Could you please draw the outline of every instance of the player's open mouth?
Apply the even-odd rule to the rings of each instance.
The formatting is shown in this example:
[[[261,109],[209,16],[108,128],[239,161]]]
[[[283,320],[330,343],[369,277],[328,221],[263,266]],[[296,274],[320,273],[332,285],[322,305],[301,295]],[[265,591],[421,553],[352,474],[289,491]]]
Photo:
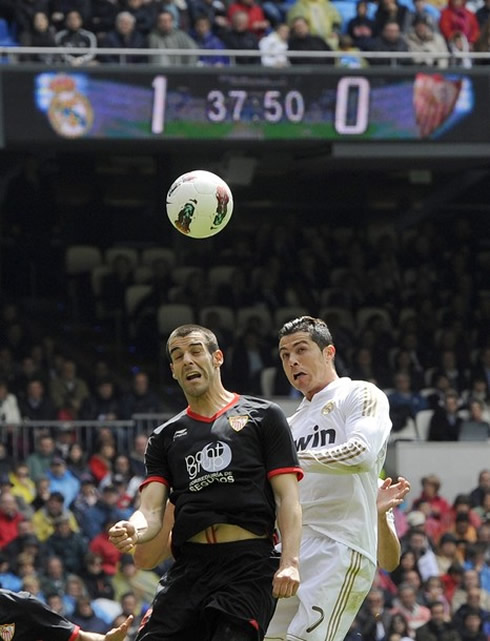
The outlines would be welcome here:
[[[194,373],[191,373],[186,376],[186,380],[193,380],[201,377],[201,374],[196,372],[192,372]]]
[[[305,373],[303,372],[299,372],[293,375],[293,379],[296,381],[297,380],[301,377],[305,375]]]

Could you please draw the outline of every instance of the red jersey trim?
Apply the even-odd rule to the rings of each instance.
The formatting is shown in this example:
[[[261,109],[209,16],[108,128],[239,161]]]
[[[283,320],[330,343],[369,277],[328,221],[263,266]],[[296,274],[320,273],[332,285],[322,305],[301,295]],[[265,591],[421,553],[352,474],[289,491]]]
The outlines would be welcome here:
[[[287,468],[279,468],[271,471],[267,473],[267,478],[269,479],[277,475],[295,473],[297,476],[297,480],[300,481],[304,476],[303,470],[299,467],[291,467]]]
[[[75,625],[72,633],[68,640],[69,641],[73,641],[78,637],[80,630],[80,626],[76,625]]]
[[[254,619],[252,619],[247,622],[258,631],[260,630],[258,622]]]
[[[219,410],[216,414],[211,417],[202,416],[194,412],[188,407],[186,411],[187,415],[192,418],[199,421],[207,423],[211,423],[215,421],[218,417],[224,413],[231,407],[239,401],[240,395],[235,393],[233,399],[225,406]]]
[[[153,482],[155,482],[163,484],[168,487],[170,487],[170,485],[168,481],[164,478],[159,476],[151,476],[147,478],[140,484],[139,489],[140,493],[145,486]]]

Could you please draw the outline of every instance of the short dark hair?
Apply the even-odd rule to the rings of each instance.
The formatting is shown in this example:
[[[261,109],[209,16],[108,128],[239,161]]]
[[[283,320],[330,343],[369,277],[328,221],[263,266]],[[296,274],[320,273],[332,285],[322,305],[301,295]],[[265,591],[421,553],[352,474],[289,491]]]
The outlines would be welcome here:
[[[215,334],[207,328],[196,324],[187,324],[178,327],[174,330],[171,333],[167,340],[165,352],[170,362],[172,360],[170,355],[169,344],[172,339],[179,337],[185,337],[194,332],[201,333],[205,339],[205,344],[210,354],[212,354],[220,348]]]
[[[304,332],[308,333],[312,341],[318,345],[321,351],[322,350],[329,345],[333,345],[333,340],[327,325],[322,319],[309,316],[301,316],[285,323],[278,333],[279,340],[285,336],[299,332]]]

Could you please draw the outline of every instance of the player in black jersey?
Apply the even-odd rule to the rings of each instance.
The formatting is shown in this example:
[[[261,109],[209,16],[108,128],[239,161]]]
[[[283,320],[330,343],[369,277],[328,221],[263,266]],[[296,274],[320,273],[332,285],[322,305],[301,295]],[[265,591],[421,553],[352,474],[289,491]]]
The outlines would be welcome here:
[[[64,617],[58,614],[27,592],[16,593],[9,590],[0,589],[0,638],[4,641],[124,641],[133,619],[131,615],[120,626],[111,630],[104,635],[93,632],[84,631]]]
[[[156,429],[149,439],[145,457],[147,476],[142,485],[140,507],[128,521],[120,521],[109,530],[110,539],[123,553],[151,540],[160,533],[168,496],[176,511],[171,543],[176,561],[162,580],[162,589],[155,598],[151,612],[137,636],[137,641],[251,641],[262,640],[275,606],[275,599],[294,595],[299,587],[298,554],[301,531],[301,509],[299,504],[297,481],[302,476],[287,420],[278,406],[265,400],[231,393],[223,387],[220,370],[224,358],[213,332],[201,326],[185,325],[173,331],[166,344],[173,376],[184,391],[189,407]],[[273,534],[276,518],[282,541],[282,552],[279,559],[273,548]]]

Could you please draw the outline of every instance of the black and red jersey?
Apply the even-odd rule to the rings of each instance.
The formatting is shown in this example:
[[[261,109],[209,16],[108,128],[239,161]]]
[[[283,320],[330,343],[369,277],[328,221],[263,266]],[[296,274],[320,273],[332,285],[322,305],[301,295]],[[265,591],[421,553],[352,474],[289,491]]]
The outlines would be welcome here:
[[[0,589],[0,638],[5,641],[73,641],[78,635],[80,628],[66,619],[26,592],[15,593],[9,590]]]
[[[235,395],[231,402],[212,417],[203,417],[192,412],[189,408],[155,429],[149,439],[145,456],[147,476],[142,486],[153,481],[162,482],[170,488],[170,499],[175,506],[175,523],[172,536],[173,544],[179,546],[195,534],[216,523],[226,523],[240,526],[258,535],[272,535],[275,519],[275,501],[269,479],[277,474],[296,473],[301,479],[302,473],[286,417],[278,405],[266,400],[253,397]]]

